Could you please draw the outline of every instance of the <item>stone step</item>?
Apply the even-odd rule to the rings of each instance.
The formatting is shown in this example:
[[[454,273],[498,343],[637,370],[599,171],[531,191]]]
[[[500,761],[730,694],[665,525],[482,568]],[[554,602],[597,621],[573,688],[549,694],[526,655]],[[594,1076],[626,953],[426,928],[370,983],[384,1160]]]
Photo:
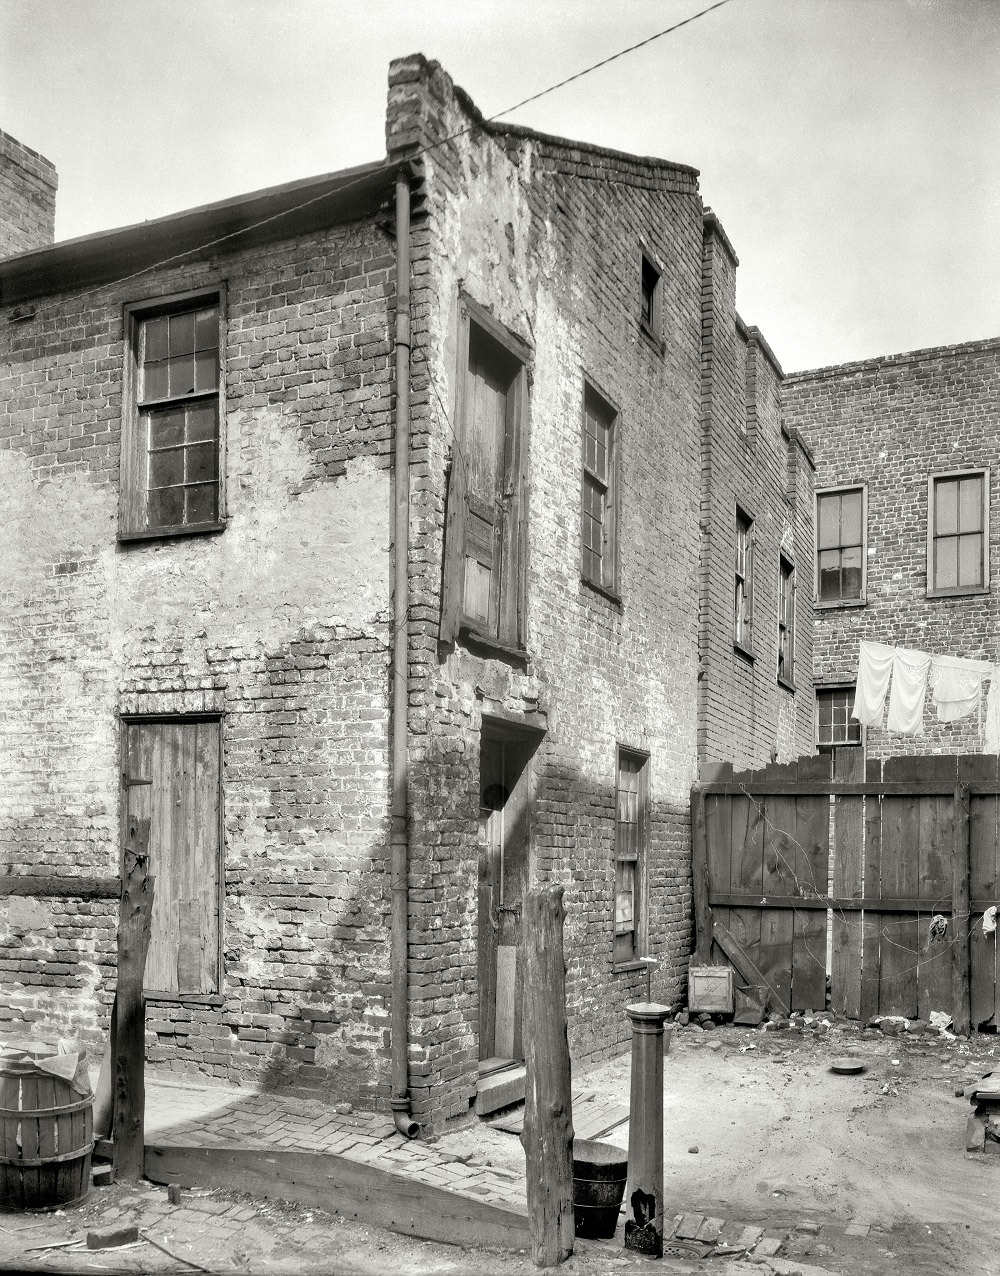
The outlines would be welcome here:
[[[501,1109],[523,1101],[526,1093],[526,1068],[522,1065],[496,1072],[479,1079],[475,1104],[476,1114],[481,1118]]]

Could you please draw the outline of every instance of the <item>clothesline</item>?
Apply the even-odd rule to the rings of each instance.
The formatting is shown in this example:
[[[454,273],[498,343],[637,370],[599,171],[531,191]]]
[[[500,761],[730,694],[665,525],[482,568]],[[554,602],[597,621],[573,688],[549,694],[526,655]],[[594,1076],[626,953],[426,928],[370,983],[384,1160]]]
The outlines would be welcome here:
[[[939,722],[952,722],[977,713],[985,753],[1000,753],[1000,665],[958,657],[933,655],[916,649],[900,648],[861,639],[856,687],[852,716],[865,726],[882,725],[883,708],[888,693],[889,708],[885,727],[886,731],[914,736],[922,731],[926,695],[929,686]],[[990,680],[985,722],[982,718],[982,684],[988,676]]]

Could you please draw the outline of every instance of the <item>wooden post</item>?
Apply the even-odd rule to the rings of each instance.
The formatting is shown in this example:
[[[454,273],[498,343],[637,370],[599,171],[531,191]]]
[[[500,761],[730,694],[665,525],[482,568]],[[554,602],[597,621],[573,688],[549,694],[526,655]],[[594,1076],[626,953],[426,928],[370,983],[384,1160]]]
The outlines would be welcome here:
[[[542,1267],[558,1265],[572,1254],[574,1245],[571,1078],[565,1007],[565,965],[563,951],[563,886],[552,885],[525,892],[522,923],[523,965],[523,1036],[526,1064],[526,1099],[522,1142],[526,1159],[527,1202],[535,1265]]]
[[[663,1253],[663,1045],[664,1022],[670,1008],[656,1003],[641,1003],[627,1007],[626,1012],[632,1024],[632,1046],[627,1198],[624,1246],[636,1252],[659,1258]]]
[[[706,803],[705,792],[696,785],[692,792],[692,882],[696,937],[695,964],[706,965],[710,963],[713,935],[713,917],[709,902],[709,888]]]
[[[971,1028],[970,953],[970,849],[969,845],[970,823],[970,785],[962,780],[955,788],[952,856],[953,862],[952,919],[953,1026],[956,1034],[968,1036]]]
[[[118,937],[117,1019],[113,1061],[114,1083],[114,1168],[117,1181],[136,1181],[143,1176],[144,1143],[144,1081],[145,1011],[143,992],[144,971],[149,940],[153,893],[153,878],[147,876],[150,819],[131,818],[123,854],[122,891]]]

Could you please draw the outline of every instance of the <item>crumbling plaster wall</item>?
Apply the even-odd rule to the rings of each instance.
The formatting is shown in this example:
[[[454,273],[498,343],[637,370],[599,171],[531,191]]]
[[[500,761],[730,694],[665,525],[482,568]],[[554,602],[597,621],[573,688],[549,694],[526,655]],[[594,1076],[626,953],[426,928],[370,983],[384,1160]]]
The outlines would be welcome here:
[[[6,370],[0,426],[4,481],[0,495],[5,551],[0,567],[0,729],[6,776],[0,795],[0,871],[111,874],[118,870],[119,714],[222,713],[225,836],[224,969],[220,1006],[158,1005],[150,1021],[149,1058],[171,1065],[372,1102],[386,1088],[388,979],[386,858],[390,580],[389,471],[391,373],[387,327],[392,294],[392,247],[374,225],[364,224],[183,270],[164,271],[124,288],[42,300],[33,321],[8,326],[16,344]],[[122,367],[122,303],[217,282],[227,281],[226,422],[227,527],[221,534],[122,544],[116,542]],[[104,1023],[113,986],[115,907],[102,901],[34,900],[27,930],[24,900],[4,905],[0,976],[11,994],[0,1020],[92,1036]]]

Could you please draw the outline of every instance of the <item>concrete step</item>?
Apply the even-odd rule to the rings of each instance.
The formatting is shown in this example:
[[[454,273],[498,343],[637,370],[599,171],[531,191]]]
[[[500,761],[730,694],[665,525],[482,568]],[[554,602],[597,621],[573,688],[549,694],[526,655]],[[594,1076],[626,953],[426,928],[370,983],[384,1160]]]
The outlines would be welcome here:
[[[476,1114],[480,1117],[486,1116],[502,1108],[524,1101],[526,1090],[526,1068],[522,1065],[509,1068],[479,1079],[475,1108]]]

